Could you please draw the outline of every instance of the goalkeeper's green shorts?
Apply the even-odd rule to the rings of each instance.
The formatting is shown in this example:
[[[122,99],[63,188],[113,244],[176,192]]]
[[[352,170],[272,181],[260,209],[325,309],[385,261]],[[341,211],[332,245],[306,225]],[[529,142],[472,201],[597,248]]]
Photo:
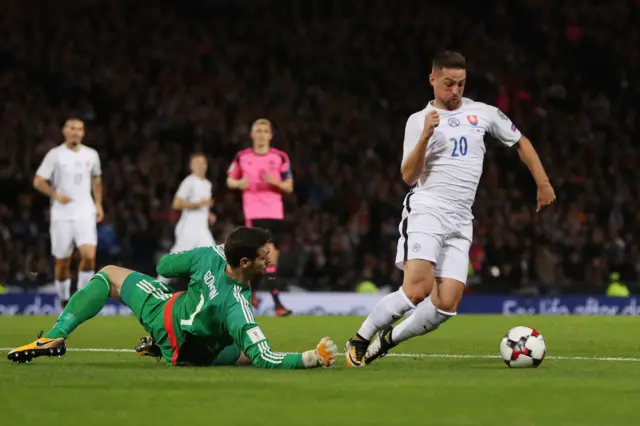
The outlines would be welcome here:
[[[130,308],[140,323],[151,336],[161,351],[163,359],[170,365],[194,365],[187,361],[179,361],[171,345],[168,333],[165,324],[165,308],[172,308],[167,304],[177,294],[172,288],[148,275],[137,272],[131,272],[124,281],[121,288],[121,301]],[[211,365],[234,365],[241,355],[241,349],[235,344],[224,347],[214,359]]]

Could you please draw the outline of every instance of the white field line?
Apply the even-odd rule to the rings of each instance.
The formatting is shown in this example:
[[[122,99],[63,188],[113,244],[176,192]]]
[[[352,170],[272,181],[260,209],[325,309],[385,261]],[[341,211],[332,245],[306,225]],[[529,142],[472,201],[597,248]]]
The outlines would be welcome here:
[[[391,353],[386,356],[389,357],[424,358],[475,359],[500,359],[500,356],[487,354],[445,354],[405,353]],[[601,357],[579,356],[547,356],[545,359],[569,361],[589,361],[612,362],[640,362],[640,358],[634,357]],[[133,353],[133,349],[99,348],[68,348],[67,351],[78,352],[116,353]],[[0,348],[0,351],[9,351],[13,348]],[[340,356],[345,356],[341,352]]]

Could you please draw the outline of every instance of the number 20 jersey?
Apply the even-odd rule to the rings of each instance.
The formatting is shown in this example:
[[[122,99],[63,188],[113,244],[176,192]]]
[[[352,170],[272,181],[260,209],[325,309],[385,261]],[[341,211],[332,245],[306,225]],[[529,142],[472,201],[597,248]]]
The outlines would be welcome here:
[[[428,143],[424,163],[424,168],[416,184],[404,201],[406,208],[409,198],[411,211],[418,212],[422,210],[446,213],[449,219],[459,223],[469,222],[473,219],[472,208],[482,172],[484,156],[486,150],[484,140],[485,134],[490,134],[508,147],[515,145],[521,138],[521,133],[510,119],[496,107],[464,98],[461,107],[452,111],[435,108],[432,102],[424,109],[413,114],[408,118],[405,129],[402,163],[404,163],[417,144],[423,130],[426,115],[433,110],[438,112],[440,121]]]

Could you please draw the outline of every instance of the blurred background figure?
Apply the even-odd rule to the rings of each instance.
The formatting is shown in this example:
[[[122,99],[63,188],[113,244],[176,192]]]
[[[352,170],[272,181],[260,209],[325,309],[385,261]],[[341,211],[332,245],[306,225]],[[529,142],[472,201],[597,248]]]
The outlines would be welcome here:
[[[610,272],[616,272],[632,294],[638,291],[640,216],[640,158],[636,142],[640,78],[637,21],[640,15],[638,1],[618,0],[582,8],[570,2],[495,0],[489,4],[455,0],[444,2],[366,2],[285,0],[276,8],[264,0],[233,0],[140,3],[121,0],[35,2],[27,7],[15,0],[0,0],[3,66],[0,71],[1,111],[0,188],[0,281],[8,291],[34,292],[66,277],[56,273],[50,254],[51,201],[34,190],[31,182],[47,152],[64,142],[59,127],[70,117],[77,117],[87,127],[83,144],[98,151],[102,167],[104,219],[98,226],[97,268],[111,262],[154,275],[156,259],[171,249],[180,212],[172,207],[175,192],[188,172],[188,157],[193,152],[205,153],[217,220],[210,230],[220,243],[234,226],[245,224],[240,190],[226,188],[227,170],[238,152],[251,147],[251,125],[262,116],[277,126],[273,146],[289,156],[296,191],[282,199],[285,225],[279,233],[278,285],[291,291],[352,291],[365,279],[380,289],[399,286],[403,275],[393,266],[405,187],[399,174],[405,118],[431,98],[428,76],[433,55],[444,48],[462,52],[468,60],[469,98],[499,106],[534,143],[559,198],[553,208],[536,216],[533,211],[536,187],[514,153],[487,139],[484,172],[473,209],[475,215],[469,293],[606,294]]]

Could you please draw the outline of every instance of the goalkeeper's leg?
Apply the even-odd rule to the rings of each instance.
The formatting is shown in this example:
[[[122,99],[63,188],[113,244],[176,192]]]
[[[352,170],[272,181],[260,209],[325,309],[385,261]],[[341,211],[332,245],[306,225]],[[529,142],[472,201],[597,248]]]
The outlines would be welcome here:
[[[33,342],[15,349],[8,354],[8,359],[17,362],[28,362],[39,356],[62,356],[66,351],[65,340],[79,325],[92,318],[100,312],[110,296],[116,300],[120,301],[120,290],[125,279],[133,271],[115,266],[107,266],[93,276],[87,284],[73,295],[51,330],[44,334],[40,333],[37,339]]]
[[[249,357],[245,355],[237,345],[233,344],[224,348],[216,358],[213,363],[214,366],[251,366],[251,361]],[[135,348],[136,353],[141,356],[148,356],[160,359],[162,356],[161,348],[156,344],[151,336],[145,336],[140,339],[138,344]]]

